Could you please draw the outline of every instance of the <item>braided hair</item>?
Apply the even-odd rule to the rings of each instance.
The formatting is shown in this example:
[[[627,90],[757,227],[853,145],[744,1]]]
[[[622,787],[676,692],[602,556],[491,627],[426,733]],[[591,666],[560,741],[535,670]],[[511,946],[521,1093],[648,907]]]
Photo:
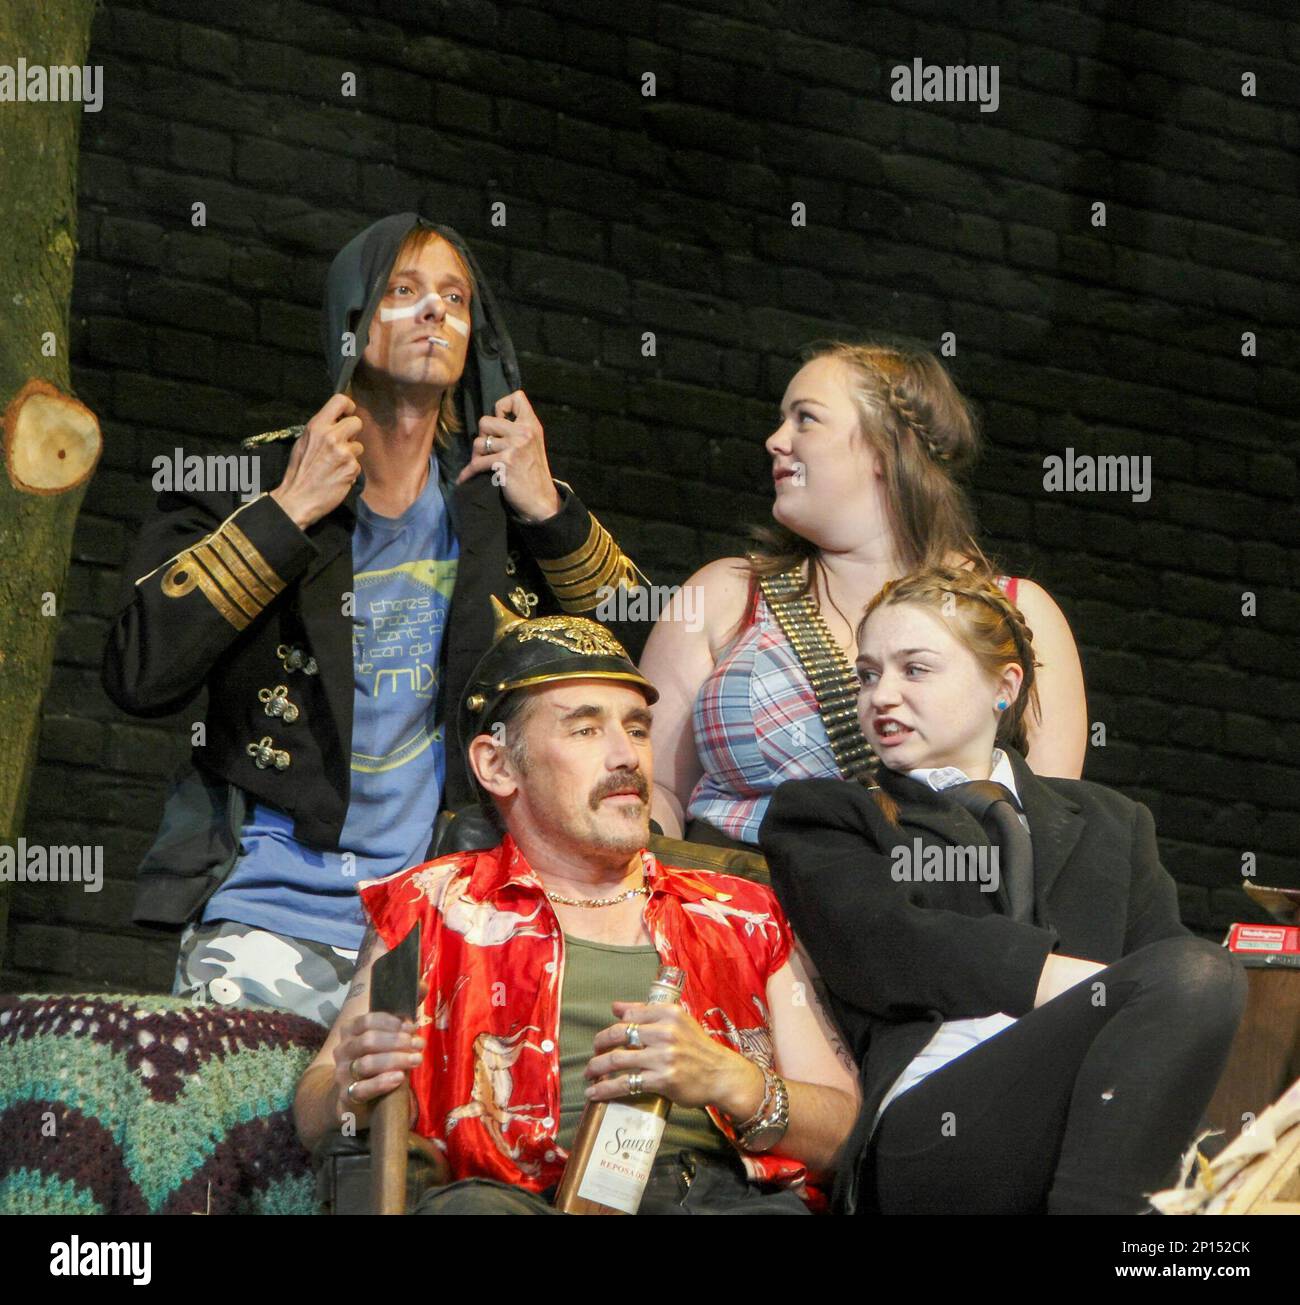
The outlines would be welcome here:
[[[1020,666],[1023,676],[1020,692],[1001,717],[996,738],[1027,755],[1028,743],[1025,715],[1032,704],[1036,719],[1041,719],[1034,671],[1041,664],[1034,658],[1033,633],[1020,610],[996,583],[977,573],[949,567],[935,567],[916,572],[887,583],[868,604],[857,630],[859,639],[868,617],[881,606],[911,603],[944,613],[948,598],[956,599],[956,621],[947,621],[953,634],[969,649],[988,673],[994,674],[1010,661]]]
[[[926,350],[879,343],[817,342],[804,351],[805,363],[830,357],[843,366],[848,388],[858,414],[861,435],[881,464],[897,557],[909,571],[944,564],[954,553],[966,557],[992,577],[995,566],[977,543],[973,510],[959,480],[978,455],[979,435],[974,413],[938,359]],[[808,558],[808,587],[816,588],[817,547],[784,526],[754,528],[757,549],[750,559],[755,576],[774,575]]]
[[[980,572],[940,565],[919,570],[885,584],[866,607],[856,632],[859,644],[868,618],[881,606],[912,604],[925,607],[944,617],[951,632],[975,657],[985,671],[994,676],[1009,662],[1021,667],[1022,679],[1019,693],[1000,717],[995,742],[1013,747],[1023,755],[1029,754],[1026,715],[1032,706],[1035,721],[1042,721],[1036,681],[1036,668],[1042,664],[1034,657],[1033,634],[1021,611],[991,578]],[[897,806],[877,785],[874,776],[868,783],[889,820],[896,820]],[[880,763],[877,757],[873,774],[878,776]]]

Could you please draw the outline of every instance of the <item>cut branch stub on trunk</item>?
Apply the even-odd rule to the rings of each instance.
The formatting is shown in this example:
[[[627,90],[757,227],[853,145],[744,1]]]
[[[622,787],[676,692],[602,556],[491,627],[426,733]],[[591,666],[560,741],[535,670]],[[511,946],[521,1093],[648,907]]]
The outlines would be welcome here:
[[[58,495],[82,485],[93,473],[101,453],[102,438],[97,417],[87,407],[44,380],[29,379],[9,405],[4,414],[4,449],[6,466],[11,483],[20,491],[42,495]]]

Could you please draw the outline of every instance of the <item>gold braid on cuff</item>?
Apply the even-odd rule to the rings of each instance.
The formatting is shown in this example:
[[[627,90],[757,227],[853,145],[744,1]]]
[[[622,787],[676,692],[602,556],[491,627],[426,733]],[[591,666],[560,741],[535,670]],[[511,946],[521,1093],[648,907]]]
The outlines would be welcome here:
[[[172,562],[161,581],[162,592],[168,598],[181,598],[198,589],[216,611],[237,630],[244,630],[284,588],[284,583],[259,550],[235,522],[232,515],[218,529],[183,552]]]
[[[538,566],[564,613],[580,614],[594,610],[607,595],[599,591],[620,587],[629,588],[647,583],[635,565],[621,550],[612,536],[595,517],[591,515],[591,528],[586,542],[578,549],[559,558],[538,560]]]

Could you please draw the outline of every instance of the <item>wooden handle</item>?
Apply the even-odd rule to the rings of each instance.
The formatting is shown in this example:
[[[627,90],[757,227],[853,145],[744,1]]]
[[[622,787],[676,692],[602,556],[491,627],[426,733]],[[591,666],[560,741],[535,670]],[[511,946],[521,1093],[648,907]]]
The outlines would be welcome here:
[[[371,1208],[374,1214],[404,1214],[407,1181],[407,1153],[411,1098],[408,1088],[409,1079],[404,1075],[402,1085],[379,1099],[370,1116]],[[373,962],[371,974],[371,1010],[389,1013],[414,1022],[419,1003],[420,926],[418,922],[401,942]]]
[[[407,1087],[404,1083],[380,1099],[371,1114],[370,1131],[371,1175],[371,1213],[383,1215],[405,1213],[407,1166],[407,1145],[409,1125],[409,1099]]]

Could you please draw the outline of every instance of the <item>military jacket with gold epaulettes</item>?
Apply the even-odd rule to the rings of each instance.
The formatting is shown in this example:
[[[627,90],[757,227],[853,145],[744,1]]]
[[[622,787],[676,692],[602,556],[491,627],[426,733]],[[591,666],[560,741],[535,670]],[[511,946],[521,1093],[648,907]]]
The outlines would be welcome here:
[[[181,924],[195,914],[233,862],[239,843],[234,802],[265,801],[293,817],[295,837],[309,846],[336,849],[349,801],[354,685],[351,604],[356,487],[342,504],[303,532],[267,492],[244,503],[236,490],[165,491],[134,544],[125,581],[127,591],[104,651],[103,684],[113,702],[132,715],[159,716],[178,712],[207,687],[208,705],[192,756],[195,771],[182,777],[169,801],[158,840],[143,864],[135,917],[139,922]],[[562,612],[593,615],[610,590],[649,583],[567,485],[557,481],[562,509],[550,520],[529,524],[513,514],[486,473],[456,485],[465,446],[438,449],[442,487],[459,540],[459,562],[439,664],[439,715],[447,759],[443,806],[457,808],[475,800],[461,758],[455,710],[472,669],[492,639],[491,595],[525,616]],[[269,489],[280,484],[299,426],[244,441],[259,462],[258,484]],[[649,629],[609,623],[635,656]]]

